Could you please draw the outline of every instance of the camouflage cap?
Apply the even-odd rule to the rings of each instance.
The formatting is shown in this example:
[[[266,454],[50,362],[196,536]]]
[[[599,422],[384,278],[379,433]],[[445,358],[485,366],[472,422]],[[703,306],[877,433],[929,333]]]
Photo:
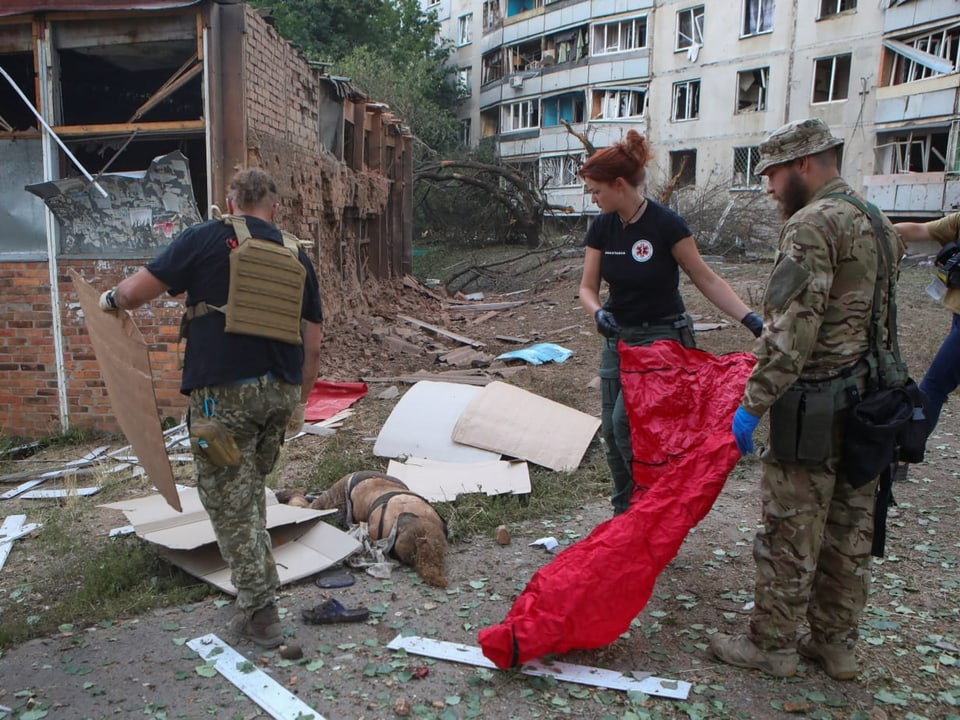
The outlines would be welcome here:
[[[842,144],[843,140],[832,135],[827,125],[818,118],[809,118],[786,124],[775,131],[759,147],[759,160],[754,170],[757,175],[761,175],[772,166],[806,156],[815,154]]]

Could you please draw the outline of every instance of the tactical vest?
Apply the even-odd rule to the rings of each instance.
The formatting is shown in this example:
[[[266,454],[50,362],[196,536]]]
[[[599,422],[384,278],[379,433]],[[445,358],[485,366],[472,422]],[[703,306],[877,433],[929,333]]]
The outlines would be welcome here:
[[[219,218],[234,229],[239,245],[231,251],[229,259],[229,286],[227,304],[219,307],[202,302],[188,308],[184,316],[183,331],[190,320],[213,310],[221,311],[226,317],[225,332],[249,335],[294,344],[301,344],[301,315],[306,273],[298,254],[299,241],[291,234],[283,232],[283,244],[251,237],[244,217],[224,214]]]

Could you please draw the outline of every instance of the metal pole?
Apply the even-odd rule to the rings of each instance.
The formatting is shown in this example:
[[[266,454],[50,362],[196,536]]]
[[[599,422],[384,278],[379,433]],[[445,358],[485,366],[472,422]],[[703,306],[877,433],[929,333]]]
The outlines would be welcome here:
[[[63,151],[82,173],[101,194],[104,198],[109,198],[109,195],[89,173],[66,146],[47,123],[15,82],[2,66],[0,66],[0,72],[34,115],[43,127],[57,143]]]

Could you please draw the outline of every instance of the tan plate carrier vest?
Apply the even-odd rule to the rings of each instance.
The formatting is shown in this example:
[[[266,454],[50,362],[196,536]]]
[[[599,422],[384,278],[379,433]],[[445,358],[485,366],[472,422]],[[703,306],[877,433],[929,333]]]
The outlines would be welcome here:
[[[223,313],[226,317],[225,332],[249,335],[294,344],[302,344],[301,327],[301,316],[306,270],[298,258],[299,240],[291,234],[283,232],[283,244],[251,237],[244,217],[224,214],[219,218],[234,229],[239,245],[231,251],[229,261],[230,268],[228,298],[225,306],[216,306],[203,302],[187,308],[181,326],[181,337],[185,337],[187,324],[194,318],[215,310]]]

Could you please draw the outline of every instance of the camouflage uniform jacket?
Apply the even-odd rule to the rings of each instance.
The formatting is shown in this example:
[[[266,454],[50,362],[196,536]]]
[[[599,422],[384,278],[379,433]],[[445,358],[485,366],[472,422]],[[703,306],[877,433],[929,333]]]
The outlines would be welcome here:
[[[844,193],[858,197],[842,178],[835,178],[819,189],[808,204],[790,218],[781,231],[777,258],[766,287],[763,303],[765,330],[754,350],[758,361],[747,383],[742,407],[759,417],[798,379],[813,380],[827,378],[856,363],[869,348],[868,333],[878,259],[878,248],[869,218],[851,203],[835,198],[824,198],[829,193]],[[890,246],[896,275],[903,246],[891,224],[884,217],[885,240]],[[883,323],[886,324],[887,286],[883,282]]]

